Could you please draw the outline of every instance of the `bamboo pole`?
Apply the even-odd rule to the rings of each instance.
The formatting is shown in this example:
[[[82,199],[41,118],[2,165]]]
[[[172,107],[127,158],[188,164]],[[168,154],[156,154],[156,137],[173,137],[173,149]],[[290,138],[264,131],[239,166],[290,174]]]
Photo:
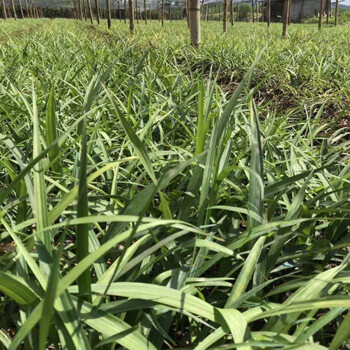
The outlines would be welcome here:
[[[87,1],[89,16],[91,24],[93,24],[93,17],[91,5],[90,0],[85,0]]]
[[[2,6],[3,14],[3,18],[6,22],[7,18],[7,12],[5,4],[5,0],[2,0]]]
[[[223,9],[223,31],[226,32],[227,32],[227,0],[224,0]]]
[[[146,0],[144,0],[144,19],[146,26],[147,24],[147,11]]]
[[[15,20],[17,20],[17,16],[15,7],[14,0],[11,0],[12,11],[14,15]]]
[[[97,19],[98,25],[100,25],[100,16],[99,9],[98,0],[95,0],[95,8]]]
[[[165,13],[164,9],[165,1],[163,0],[161,2],[161,23],[163,27],[164,25],[164,19],[165,15],[164,17]]]
[[[289,0],[284,0],[283,15],[283,24],[282,37],[285,38],[287,37],[287,33],[288,17],[289,4]]]
[[[133,35],[134,32],[134,2],[133,0],[129,0],[129,18],[130,30]]]
[[[320,6],[319,17],[318,28],[320,31],[322,27],[322,23],[323,7],[323,0],[320,0]]]
[[[190,7],[189,11],[190,17],[190,31],[191,45],[198,47],[200,44],[201,39],[200,22],[200,0],[190,0]]]
[[[107,17],[107,21],[108,29],[111,29],[111,11],[110,0],[106,0],[106,5]]]
[[[338,20],[338,14],[339,4],[339,0],[336,0],[335,14],[335,18],[334,25],[337,26]]]
[[[230,18],[231,26],[233,26],[234,18],[234,5],[233,0],[230,0]]]

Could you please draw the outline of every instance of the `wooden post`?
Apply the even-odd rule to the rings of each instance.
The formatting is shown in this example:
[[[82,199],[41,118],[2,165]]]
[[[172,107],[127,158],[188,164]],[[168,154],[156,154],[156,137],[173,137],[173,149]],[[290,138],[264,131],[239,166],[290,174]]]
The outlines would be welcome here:
[[[340,0],[336,0],[335,15],[334,25],[337,26],[338,18],[339,1]]]
[[[288,25],[290,25],[291,19],[291,12],[292,0],[289,0],[288,15]]]
[[[134,4],[133,0],[129,0],[129,18],[130,26],[130,30],[133,35],[134,32]]]
[[[271,21],[271,0],[268,0],[268,2],[267,7],[268,5],[267,12],[267,23],[268,27],[270,27]]]
[[[190,27],[190,13],[189,15],[190,9],[190,0],[187,0],[186,3],[186,7],[187,23],[188,27]]]
[[[146,26],[147,24],[147,13],[146,0],[144,0],[144,19]]]
[[[119,19],[121,22],[121,14],[120,1],[118,0],[118,13]]]
[[[93,17],[91,5],[90,0],[85,0],[87,1],[89,16],[91,24],[93,24]]]
[[[27,13],[27,18],[29,18],[31,16],[30,11],[28,4],[28,0],[25,0],[26,11]]]
[[[223,9],[223,31],[226,32],[227,32],[227,0],[224,0]]]
[[[254,24],[255,20],[255,16],[254,5],[254,0],[251,1],[252,6],[251,4],[252,8],[252,21]]]
[[[95,0],[95,8],[97,19],[98,25],[100,25],[100,16],[99,9],[98,0]]]
[[[161,22],[163,27],[164,25],[164,17],[165,13],[164,9],[165,1],[163,0],[161,2]]]
[[[19,0],[19,4],[21,16],[22,19],[24,19],[24,15],[22,5],[21,0]]]
[[[331,4],[329,0],[326,0],[326,2],[327,6],[326,4],[327,11],[326,18],[326,23],[329,24],[329,16],[330,12]]]
[[[233,26],[234,18],[234,7],[233,0],[230,0],[230,18],[231,26]]]
[[[169,3],[169,20],[172,21],[171,10],[171,3]]]
[[[110,0],[106,0],[106,5],[107,17],[107,21],[108,29],[111,29],[111,11]]]
[[[198,47],[200,44],[201,39],[200,22],[200,0],[190,0],[190,12],[189,10],[190,18],[190,29],[191,45]]]
[[[87,13],[85,4],[85,0],[83,0],[83,12],[85,20],[86,22],[87,20]]]
[[[126,24],[127,11],[126,10],[126,0],[124,0],[124,23]]]
[[[6,22],[7,19],[7,12],[5,4],[5,0],[2,0],[2,4],[3,18]]]
[[[81,20],[83,19],[82,6],[81,0],[78,0],[77,3],[78,7],[78,11],[79,19]]]
[[[322,23],[323,9],[323,1],[325,0],[320,0],[320,6],[319,17],[318,28],[320,31],[322,27]]]
[[[17,16],[15,7],[14,0],[11,0],[12,11],[14,15],[15,20],[17,20]]]
[[[284,0],[283,15],[283,26],[282,37],[285,38],[286,38],[287,34],[288,16],[289,4],[289,0]]]
[[[256,16],[256,22],[259,22],[259,16],[258,9],[259,5],[258,0],[256,0],[255,6]]]

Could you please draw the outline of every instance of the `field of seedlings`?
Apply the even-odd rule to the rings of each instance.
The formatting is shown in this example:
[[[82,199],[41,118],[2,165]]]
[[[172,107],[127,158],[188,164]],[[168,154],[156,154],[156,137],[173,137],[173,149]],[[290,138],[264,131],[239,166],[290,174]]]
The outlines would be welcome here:
[[[223,33],[221,22],[201,21],[201,47],[191,46],[186,21],[167,21],[163,28],[157,19],[136,25],[132,36],[126,23],[114,20],[109,31],[105,20],[100,25],[69,19],[45,19],[2,20],[0,29],[0,349],[154,350],[169,349],[217,350],[296,349],[305,350],[350,349],[350,25],[324,24],[320,31],[315,24],[293,24],[288,29],[288,38],[281,38],[282,24],[236,22]]]

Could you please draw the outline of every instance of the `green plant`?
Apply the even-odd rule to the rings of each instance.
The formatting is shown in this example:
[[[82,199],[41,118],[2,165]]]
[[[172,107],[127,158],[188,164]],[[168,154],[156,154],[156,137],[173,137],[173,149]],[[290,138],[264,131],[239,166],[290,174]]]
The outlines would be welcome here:
[[[112,349],[120,347],[134,350],[179,348],[206,349],[256,348],[337,349],[349,345],[349,193],[349,154],[348,127],[350,86],[349,27],[344,26],[320,33],[309,25],[290,26],[289,40],[280,39],[280,25],[272,24],[269,33],[263,24],[237,23],[223,36],[220,23],[203,23],[203,46],[196,51],[188,45],[186,22],[166,23],[163,31],[157,23],[139,24],[132,38],[123,23],[113,23],[111,31],[82,23],[60,19],[1,23],[2,38],[0,53],[0,149],[1,259],[0,286],[3,312],[0,321],[0,340],[5,348],[45,349]]]

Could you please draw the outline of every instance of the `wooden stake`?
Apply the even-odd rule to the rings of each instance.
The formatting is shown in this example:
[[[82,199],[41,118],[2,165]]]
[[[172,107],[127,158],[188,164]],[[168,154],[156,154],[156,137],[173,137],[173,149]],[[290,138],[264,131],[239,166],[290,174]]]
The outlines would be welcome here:
[[[24,15],[22,5],[21,0],[19,0],[19,4],[21,16],[22,19],[24,19]]]
[[[283,26],[282,37],[285,38],[287,37],[287,32],[288,16],[289,4],[289,0],[284,0],[283,15]]]
[[[144,0],[144,17],[145,23],[147,26],[147,13],[146,0]]]
[[[231,26],[233,26],[234,18],[234,5],[233,0],[230,0],[230,18]]]
[[[17,20],[17,16],[15,7],[14,0],[11,0],[12,10],[12,11],[14,15],[15,20]]]
[[[322,27],[322,23],[323,7],[323,1],[325,0],[320,0],[320,6],[319,17],[318,28],[320,31]]]
[[[106,0],[106,5],[107,15],[107,19],[108,29],[111,29],[111,11],[110,0]]]
[[[165,1],[163,0],[161,2],[161,21],[163,27],[164,25],[164,9]]]
[[[93,24],[93,17],[91,5],[90,0],[85,0],[87,1],[89,16],[91,24]]]
[[[7,18],[7,12],[5,4],[5,0],[2,0],[2,6],[3,14],[3,18],[6,22]]]
[[[223,31],[226,32],[227,32],[227,0],[224,0],[223,9]]]
[[[26,14],[27,18],[31,17],[30,16],[29,8],[28,4],[28,0],[25,0]]]
[[[201,39],[200,24],[200,0],[190,0],[190,12],[189,10],[190,18],[190,29],[191,45],[198,47],[200,44]]]
[[[335,14],[335,18],[334,25],[337,26],[338,18],[339,1],[340,0],[336,0]]]
[[[291,21],[291,12],[292,0],[289,0],[288,15],[288,25],[290,25]]]
[[[87,13],[85,4],[85,0],[83,0],[83,12],[85,20],[86,22],[87,20]]]
[[[99,9],[98,0],[95,0],[95,8],[97,19],[98,25],[100,25],[100,16]]]
[[[267,12],[267,23],[268,27],[270,27],[271,21],[271,0],[268,0],[268,2],[267,7],[268,5]]]
[[[130,30],[133,35],[134,32],[134,4],[133,0],[129,0],[129,18],[130,26]]]
[[[190,13],[189,15],[190,9],[190,0],[187,0],[186,3],[186,7],[187,23],[188,27],[190,27]]]

